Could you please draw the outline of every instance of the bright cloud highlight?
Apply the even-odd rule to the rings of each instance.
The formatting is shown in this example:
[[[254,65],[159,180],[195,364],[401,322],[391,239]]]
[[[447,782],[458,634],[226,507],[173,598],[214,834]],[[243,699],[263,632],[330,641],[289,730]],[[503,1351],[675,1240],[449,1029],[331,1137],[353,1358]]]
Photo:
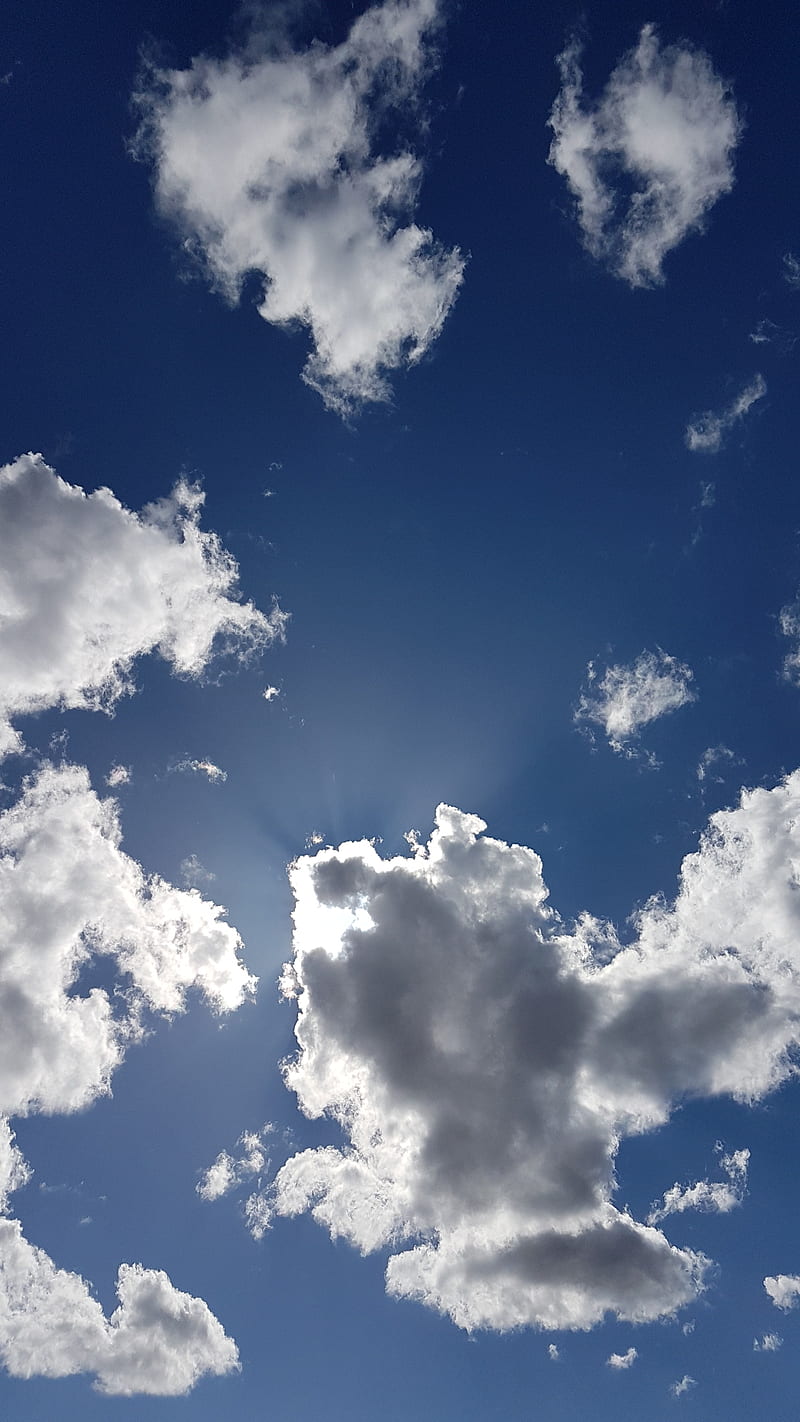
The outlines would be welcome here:
[[[548,121],[554,134],[548,160],[566,179],[576,204],[576,212],[587,249],[633,287],[649,286],[663,282],[663,258],[691,233],[702,230],[709,209],[734,186],[733,157],[741,130],[733,97],[705,54],[684,45],[662,46],[653,24],[643,26],[637,46],[625,55],[611,74],[601,99],[594,105],[584,103],[579,44],[572,42],[558,58],[562,85]]]
[[[124,508],[107,488],[90,494],[61,480],[39,455],[29,454],[0,469],[0,755],[21,748],[21,739],[10,720],[50,707],[111,710],[118,699],[132,690],[131,669],[136,658],[155,650],[181,675],[198,677],[217,652],[246,655],[281,637],[287,616],[276,607],[268,617],[249,604],[236,601],[237,565],[215,534],[200,530],[199,518],[204,496],[198,487],[181,480],[169,497],[147,506],[138,515]]]
[[[387,0],[358,17],[344,42],[333,48],[317,42],[303,51],[253,35],[247,49],[220,60],[198,56],[188,70],[154,71],[137,97],[143,117],[137,148],[154,164],[156,202],[202,258],[212,284],[233,303],[239,298],[245,276],[256,270],[265,280],[258,313],[269,323],[284,327],[298,322],[309,329],[313,349],[302,376],[330,408],[345,416],[367,402],[389,398],[387,372],[419,360],[439,333],[461,282],[464,262],[458,251],[445,249],[412,220],[422,175],[421,162],[406,149],[385,157],[375,152],[375,134],[391,109],[409,110],[433,61],[432,40],[439,21],[437,0]]]
[[[725,1213],[742,1203],[746,1190],[750,1151],[745,1149],[721,1156],[720,1165],[727,1179],[720,1182],[699,1181],[690,1186],[684,1187],[677,1183],[665,1192],[661,1204],[654,1207],[648,1216],[648,1224],[658,1224],[669,1215],[690,1210]]]
[[[800,1276],[780,1274],[776,1276],[768,1276],[763,1281],[765,1290],[775,1306],[785,1311],[794,1308],[800,1298]]]

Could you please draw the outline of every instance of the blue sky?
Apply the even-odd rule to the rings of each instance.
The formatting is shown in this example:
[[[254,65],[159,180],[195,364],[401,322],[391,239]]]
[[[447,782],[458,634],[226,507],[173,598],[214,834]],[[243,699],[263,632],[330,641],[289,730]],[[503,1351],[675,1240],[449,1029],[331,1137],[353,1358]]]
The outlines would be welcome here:
[[[724,3],[459,6],[436,0],[277,5],[30,2],[7,7],[0,36],[4,241],[0,511],[0,899],[0,1411],[13,1422],[58,1418],[528,1419],[794,1416],[800,1262],[796,1234],[798,981],[800,508],[795,467],[800,300],[796,23],[783,6]]]

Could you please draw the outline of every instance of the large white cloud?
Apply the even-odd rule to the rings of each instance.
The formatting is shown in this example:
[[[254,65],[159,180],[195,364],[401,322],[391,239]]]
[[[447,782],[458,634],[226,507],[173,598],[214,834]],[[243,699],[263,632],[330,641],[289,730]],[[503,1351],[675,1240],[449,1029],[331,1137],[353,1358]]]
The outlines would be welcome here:
[[[690,233],[701,229],[710,207],[733,186],[733,156],[741,130],[734,101],[706,55],[683,44],[662,47],[653,24],[643,26],[637,46],[624,56],[612,73],[600,100],[592,106],[584,102],[579,46],[572,42],[558,58],[562,84],[548,123],[554,132],[548,160],[566,179],[576,203],[577,216],[587,248],[634,288],[663,282],[663,258]]]
[[[203,1301],[176,1289],[163,1271],[145,1269],[137,1265],[121,1265],[117,1279],[118,1307],[108,1321],[81,1276],[57,1268],[46,1253],[27,1242],[17,1221],[0,1219],[0,1359],[10,1374],[17,1377],[62,1377],[81,1372],[96,1374],[96,1386],[102,1393],[120,1395],[150,1394],[170,1396],[186,1394],[202,1375],[226,1373],[239,1366],[237,1348]]]
[[[594,664],[590,663],[588,670],[589,690],[581,695],[574,717],[576,724],[588,723],[602,726],[612,750],[630,757],[637,754],[636,744],[641,728],[662,716],[695,700],[696,694],[692,687],[693,673],[687,665],[659,649],[655,653],[643,651],[633,663],[612,665],[599,677]]]
[[[7,1117],[32,1112],[69,1112],[83,1108],[106,1091],[129,1043],[142,1037],[146,1009],[167,1013],[181,1012],[190,989],[201,992],[215,1012],[232,1011],[251,995],[255,984],[242,963],[240,936],[222,919],[222,910],[193,890],[181,891],[156,876],[149,876],[123,851],[115,801],[98,799],[83,767],[44,765],[27,781],[17,803],[0,816],[0,1080],[0,1180],[0,1212],[7,1209],[9,1195],[25,1183],[29,1171],[13,1140]],[[15,1376],[59,1376],[90,1370],[107,1393],[183,1393],[205,1372],[226,1372],[237,1364],[236,1348],[203,1302],[177,1291],[163,1273],[123,1264],[118,1277],[119,1308],[108,1322],[81,1277],[59,1270],[46,1254],[27,1242],[17,1221],[0,1220],[0,1358]],[[92,962],[99,954],[116,962],[119,993],[90,985]]]
[[[547,904],[540,859],[531,850],[485,837],[478,818],[441,806],[430,842],[407,856],[383,861],[371,842],[349,843],[299,859],[291,873],[296,902],[294,960],[285,973],[284,991],[298,1000],[297,1053],[285,1077],[307,1116],[329,1114],[340,1122],[348,1144],[300,1152],[288,1160],[248,1212],[259,1233],[274,1215],[308,1211],[332,1233],[366,1252],[390,1246],[386,1288],[446,1312],[463,1328],[590,1327],[610,1311],[633,1322],[670,1314],[700,1291],[707,1261],[615,1205],[615,1159],[621,1139],[663,1125],[686,1097],[729,1094],[746,1101],[760,1097],[790,1074],[800,1006],[800,775],[799,771],[774,789],[743,792],[739,807],[713,815],[699,850],[684,861],[676,899],[649,902],[634,921],[634,941],[621,947],[610,929],[587,916],[570,932]]]
[[[744,418],[754,404],[765,396],[767,391],[766,383],[761,374],[756,374],[751,382],[744,387],[722,412],[706,411],[689,422],[685,432],[685,443],[691,452],[716,453],[721,449],[725,436],[734,425]]]
[[[446,250],[412,220],[422,173],[420,161],[406,149],[384,158],[374,151],[375,135],[390,107],[410,107],[432,61],[432,37],[438,23],[438,0],[386,0],[357,19],[346,39],[335,48],[316,43],[298,53],[283,39],[252,37],[248,48],[219,60],[200,55],[188,69],[151,72],[138,98],[143,115],[137,150],[154,162],[157,206],[184,231],[193,250],[202,256],[211,282],[231,301],[237,300],[247,272],[258,271],[266,283],[258,312],[278,326],[306,325],[314,345],[303,376],[331,408],[343,414],[388,395],[386,372],[420,359],[438,334],[460,284],[464,263],[457,250]]]
[[[800,1299],[800,1276],[780,1274],[776,1276],[766,1276],[763,1281],[765,1290],[775,1306],[785,1311],[789,1311],[795,1307]]]
[[[229,650],[243,656],[282,635],[285,617],[276,607],[269,616],[236,599],[237,565],[215,535],[198,527],[204,495],[197,487],[180,480],[170,496],[135,513],[125,509],[107,488],[90,494],[61,480],[39,455],[29,454],[0,469],[0,754],[20,748],[20,735],[9,723],[18,716],[51,707],[109,709],[131,686],[131,664],[142,654],[155,650],[181,675],[198,676],[215,653]]]

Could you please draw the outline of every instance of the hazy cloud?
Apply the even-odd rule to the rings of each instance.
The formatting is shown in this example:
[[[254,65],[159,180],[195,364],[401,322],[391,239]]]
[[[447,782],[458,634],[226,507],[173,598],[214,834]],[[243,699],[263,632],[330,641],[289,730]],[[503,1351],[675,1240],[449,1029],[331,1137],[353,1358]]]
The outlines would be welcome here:
[[[186,235],[191,248],[203,259],[211,283],[232,302],[238,300],[246,273],[257,271],[265,280],[259,312],[271,324],[307,326],[314,347],[303,376],[331,409],[346,415],[365,402],[389,398],[387,372],[419,360],[439,333],[461,281],[464,262],[458,250],[444,248],[412,220],[422,176],[422,163],[406,148],[384,157],[375,150],[376,135],[391,110],[413,110],[418,90],[435,60],[432,43],[439,21],[438,0],[388,0],[359,16],[343,44],[292,50],[286,37],[253,35],[247,48],[221,59],[197,56],[188,69],[150,72],[137,98],[143,117],[137,149],[154,163],[156,204]]]
[[[587,249],[634,288],[663,282],[663,260],[690,232],[702,230],[708,210],[734,185],[733,157],[741,129],[731,93],[704,53],[684,45],[662,46],[653,24],[643,26],[637,46],[621,58],[596,105],[584,102],[580,46],[572,41],[558,58],[562,86],[548,120],[554,134],[548,160],[566,179],[576,204],[576,213]]]
[[[774,1333],[765,1333],[760,1340],[756,1337],[753,1342],[753,1350],[765,1352],[777,1352],[782,1345],[783,1339],[778,1335]]]
[[[671,1394],[676,1398],[682,1396],[692,1388],[696,1386],[696,1379],[685,1373],[682,1378],[671,1385],[670,1390]]]
[[[707,411],[693,419],[687,426],[685,433],[685,442],[690,451],[714,454],[721,449],[725,436],[734,425],[745,416],[755,403],[765,396],[767,389],[766,382],[758,373],[753,379],[725,409],[718,413]]]
[[[135,658],[156,650],[178,674],[199,677],[213,655],[227,651],[242,656],[281,636],[286,616],[275,608],[269,617],[235,598],[238,567],[214,534],[198,527],[204,495],[197,487],[181,480],[168,498],[147,506],[138,514],[126,510],[107,488],[90,494],[61,480],[39,455],[25,455],[0,470],[0,754],[19,748],[22,741],[9,722],[18,716],[52,707],[110,710],[119,697],[132,690],[131,671]]]
[[[574,717],[576,724],[586,723],[601,725],[613,750],[629,757],[638,754],[636,743],[641,728],[662,716],[695,700],[696,694],[692,687],[693,674],[688,666],[659,649],[654,653],[645,651],[630,665],[619,664],[608,667],[600,678],[593,663],[589,664],[588,672],[589,690],[581,695]]]

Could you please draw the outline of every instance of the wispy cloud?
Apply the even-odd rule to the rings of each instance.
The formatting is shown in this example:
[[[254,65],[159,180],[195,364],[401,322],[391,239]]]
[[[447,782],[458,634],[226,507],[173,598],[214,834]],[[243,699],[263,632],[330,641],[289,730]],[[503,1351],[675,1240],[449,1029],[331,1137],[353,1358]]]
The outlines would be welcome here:
[[[702,230],[708,210],[734,185],[733,156],[741,132],[737,111],[729,90],[704,53],[684,45],[662,46],[654,25],[644,25],[637,46],[625,55],[612,73],[600,99],[595,105],[584,103],[580,44],[571,42],[558,58],[562,84],[548,123],[554,132],[548,161],[566,178],[576,203],[576,212],[587,249],[635,288],[663,282],[663,260],[690,232]]]
[[[630,758],[640,753],[636,744],[641,728],[664,715],[696,700],[696,693],[692,687],[693,673],[687,665],[659,649],[655,653],[645,651],[631,664],[618,664],[608,667],[600,677],[594,664],[590,662],[587,673],[589,689],[582,693],[574,717],[575,724],[601,725],[613,750]]]
[[[662,1222],[667,1216],[689,1210],[726,1213],[742,1202],[746,1192],[750,1152],[747,1148],[732,1153],[721,1155],[720,1165],[726,1177],[725,1181],[710,1182],[704,1179],[689,1186],[682,1186],[676,1182],[664,1195],[661,1203],[653,1208],[647,1218],[647,1223],[653,1225]]]
[[[712,454],[719,452],[728,433],[767,392],[767,386],[762,374],[756,374],[753,379],[727,407],[720,412],[706,411],[694,417],[685,428],[685,443],[690,451]]]

